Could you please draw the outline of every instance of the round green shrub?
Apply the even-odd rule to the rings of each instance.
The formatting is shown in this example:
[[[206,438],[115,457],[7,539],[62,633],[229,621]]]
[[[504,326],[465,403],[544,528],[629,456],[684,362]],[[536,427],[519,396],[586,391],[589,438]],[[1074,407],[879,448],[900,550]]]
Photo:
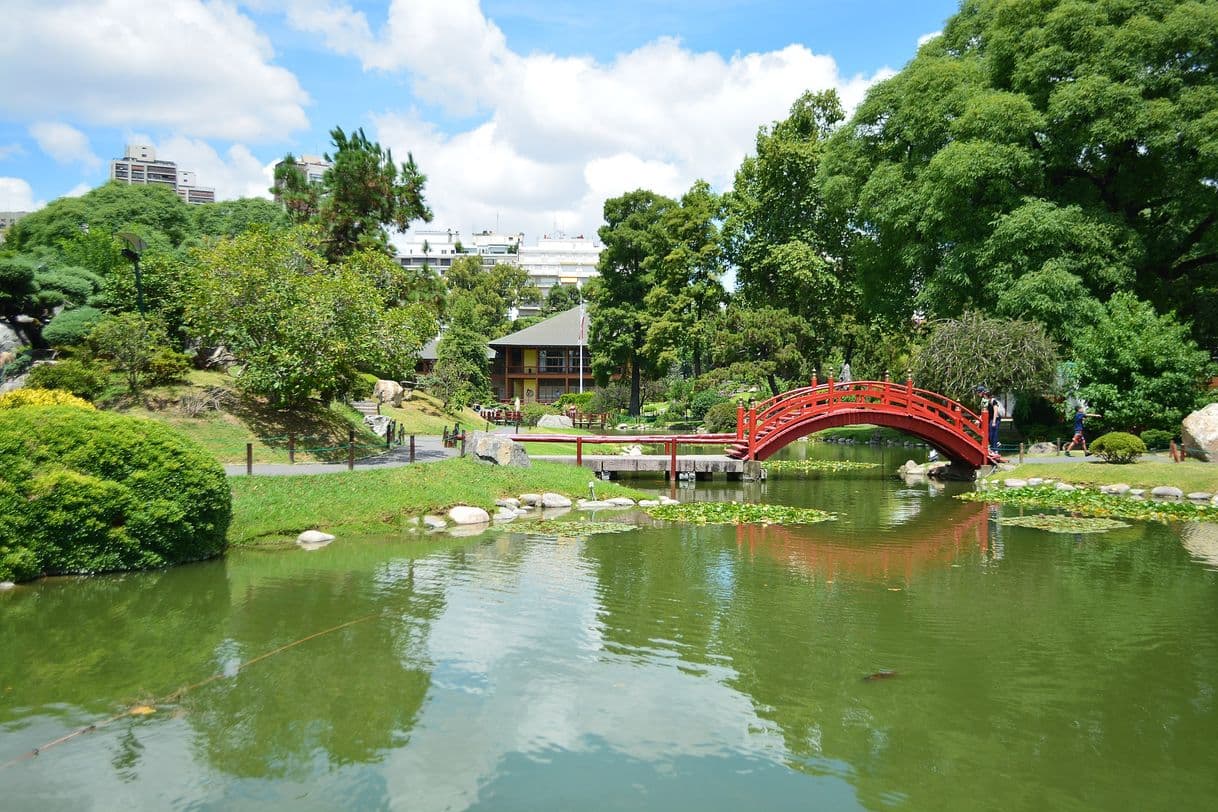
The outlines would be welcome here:
[[[522,406],[521,411],[521,419],[523,424],[530,426],[536,426],[541,417],[545,415],[550,415],[559,414],[559,410],[542,404],[534,403],[527,403]]]
[[[727,400],[715,390],[709,389],[697,393],[690,400],[688,409],[694,420],[702,420],[705,416],[710,408]]]
[[[723,401],[712,406],[707,410],[703,420],[703,423],[709,433],[729,433],[735,431],[737,426],[737,406],[735,402],[729,401]]]
[[[170,428],[154,422],[110,413],[64,407],[30,407],[0,411],[0,493],[0,580],[24,580],[44,575],[151,568],[216,556],[222,552],[231,515],[231,496],[221,465],[198,445]]]
[[[1123,432],[1111,432],[1098,437],[1091,443],[1090,450],[1109,463],[1128,463],[1133,461],[1139,456],[1147,452],[1147,448],[1144,442],[1137,436]]]
[[[91,401],[97,398],[105,388],[108,378],[104,371],[75,360],[64,360],[52,364],[46,363],[35,366],[30,370],[26,383],[30,388],[63,390],[83,399]]]
[[[42,337],[49,345],[57,347],[68,346],[83,343],[96,324],[105,318],[105,314],[96,308],[88,306],[83,306],[61,312],[51,319],[42,332]]]
[[[161,347],[154,352],[148,362],[145,372],[145,381],[150,385],[161,385],[184,381],[191,368],[191,357],[184,353],[179,352],[167,347]]]
[[[594,396],[594,392],[588,391],[580,393],[565,393],[558,398],[554,405],[557,407],[562,408],[573,406],[581,413],[588,413]]]
[[[1148,449],[1167,449],[1174,438],[1172,432],[1160,429],[1148,429],[1140,433],[1140,438]]]

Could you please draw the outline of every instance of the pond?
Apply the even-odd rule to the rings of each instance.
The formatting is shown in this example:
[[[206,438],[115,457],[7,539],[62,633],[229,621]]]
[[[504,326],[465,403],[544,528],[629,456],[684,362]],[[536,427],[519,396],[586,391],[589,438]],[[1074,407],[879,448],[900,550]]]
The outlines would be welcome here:
[[[937,490],[908,488],[885,475],[918,450],[796,444],[787,452],[882,463],[874,471],[680,487],[679,499],[760,500],[835,511],[839,520],[801,527],[664,526],[640,516],[638,530],[582,538],[530,535],[525,527],[464,539],[401,536],[340,540],[322,550],[236,551],[223,560],[152,573],[44,581],[0,594],[0,763],[0,803],[4,809],[660,809],[664,810],[811,809],[1191,809],[1211,806],[1218,789],[1214,743],[1218,728],[1218,527],[1141,524],[1100,534],[1064,535],[996,522],[1014,511],[958,501]],[[25,759],[31,749],[134,708],[139,710]]]

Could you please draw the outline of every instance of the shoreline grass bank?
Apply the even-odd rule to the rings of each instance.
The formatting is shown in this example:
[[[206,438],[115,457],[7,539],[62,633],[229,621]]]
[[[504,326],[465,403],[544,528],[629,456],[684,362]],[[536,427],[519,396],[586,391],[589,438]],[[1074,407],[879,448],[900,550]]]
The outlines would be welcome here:
[[[453,459],[440,462],[378,470],[319,475],[239,477],[230,480],[233,497],[233,517],[227,537],[231,545],[290,539],[304,530],[318,529],[337,534],[392,532],[402,529],[408,519],[430,513],[440,513],[460,503],[492,510],[496,499],[532,492],[555,492],[574,498],[587,495],[592,472],[560,463],[534,462],[529,469],[494,466],[463,459]],[[645,494],[612,482],[596,481],[597,498],[620,496],[646,498]]]

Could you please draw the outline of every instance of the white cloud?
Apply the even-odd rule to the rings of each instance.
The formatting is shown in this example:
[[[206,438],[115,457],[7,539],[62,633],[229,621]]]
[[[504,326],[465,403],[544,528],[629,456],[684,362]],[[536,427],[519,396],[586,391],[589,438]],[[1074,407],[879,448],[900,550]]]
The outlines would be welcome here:
[[[78,197],[82,196],[95,188],[93,185],[86,183],[79,183],[63,195],[65,197]]]
[[[308,125],[304,109],[309,99],[292,73],[271,63],[274,54],[268,39],[232,5],[221,0],[160,0],[151,4],[129,0],[63,0],[51,4],[35,0],[7,0],[0,35],[0,75],[22,78],[0,83],[0,107],[10,116],[50,118],[70,113],[77,121],[93,124],[162,126],[195,136],[244,140],[271,139]]]
[[[410,76],[416,95],[460,115],[481,110],[481,121],[464,132],[444,133],[424,123],[417,112],[388,111],[373,117],[377,138],[401,155],[411,149],[428,178],[428,193],[438,224],[463,229],[493,226],[497,219],[505,229],[523,230],[532,237],[555,228],[592,233],[600,223],[603,199],[641,186],[672,195],[679,194],[700,177],[725,190],[744,156],[753,149],[757,127],[785,117],[792,102],[805,90],[836,88],[848,109],[858,105],[870,85],[893,74],[887,68],[871,76],[842,76],[834,59],[795,44],[773,52],[732,55],[692,51],[674,38],[661,38],[606,62],[543,53],[519,54],[511,50],[502,32],[482,14],[477,0],[395,0],[380,31],[374,31],[364,14],[345,4],[314,0],[287,9],[290,24],[319,35],[332,50],[357,57],[366,70],[401,71]]]
[[[25,154],[24,148],[18,143],[0,144],[0,160],[5,160],[9,158],[21,156]]]
[[[42,151],[61,164],[80,162],[86,167],[93,168],[100,166],[101,161],[92,150],[88,136],[76,128],[57,122],[39,122],[29,126],[29,133],[35,140]]]
[[[43,203],[34,201],[32,188],[28,182],[21,178],[9,177],[0,177],[0,211],[32,211],[42,207]]]
[[[919,48],[934,39],[942,35],[942,30],[938,31],[935,31],[919,36],[917,40],[917,44]]]

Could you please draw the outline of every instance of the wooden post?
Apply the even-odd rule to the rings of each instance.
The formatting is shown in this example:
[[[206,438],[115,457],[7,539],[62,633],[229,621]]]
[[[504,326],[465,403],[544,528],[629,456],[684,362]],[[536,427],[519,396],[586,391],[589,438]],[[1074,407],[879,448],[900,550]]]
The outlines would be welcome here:
[[[289,463],[294,465],[295,461],[295,440],[294,433],[289,433],[288,445]]]
[[[391,449],[394,430],[394,421],[392,419],[387,427],[385,438],[387,450]]]
[[[1024,462],[1025,446],[1024,442],[1021,442],[1019,448],[1019,463],[1022,465]]]
[[[354,429],[349,429],[348,452],[348,470],[352,472],[354,465],[355,452],[354,447],[355,432]]]
[[[576,436],[576,461],[577,467],[582,467],[582,450],[583,440],[582,436]]]
[[[246,447],[246,471],[247,475],[252,475],[253,459],[253,442],[247,442]]]
[[[990,411],[988,406],[982,409],[981,414],[981,434],[982,448],[987,459],[990,451],[989,437],[990,421],[989,415]]]
[[[409,462],[414,463],[416,454],[415,445],[415,435],[412,433],[409,438]]]
[[[677,442],[675,439],[670,442],[670,462],[671,476],[674,481],[676,480],[678,475],[677,466]]]
[[[738,401],[737,408],[737,419],[736,440],[739,441],[743,439],[744,435],[744,407],[742,403]]]
[[[816,388],[818,385],[818,377],[816,372],[814,371],[812,376],[811,383],[812,388]]]
[[[751,461],[755,459],[756,443],[756,410],[755,406],[750,405],[748,416],[748,459]]]

